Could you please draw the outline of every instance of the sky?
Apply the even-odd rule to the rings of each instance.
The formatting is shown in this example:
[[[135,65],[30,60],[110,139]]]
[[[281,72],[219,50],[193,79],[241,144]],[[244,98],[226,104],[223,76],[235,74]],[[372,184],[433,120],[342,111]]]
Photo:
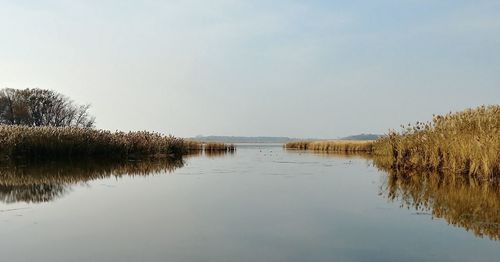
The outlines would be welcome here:
[[[234,0],[92,1],[0,0],[0,88],[35,88],[50,89],[63,93],[79,103],[91,103],[91,112],[96,118],[96,127],[111,130],[149,130],[185,137],[200,135],[275,136],[333,138],[362,133],[384,133],[405,123],[430,120],[432,115],[500,102],[500,1],[420,0],[339,1],[287,0]]]

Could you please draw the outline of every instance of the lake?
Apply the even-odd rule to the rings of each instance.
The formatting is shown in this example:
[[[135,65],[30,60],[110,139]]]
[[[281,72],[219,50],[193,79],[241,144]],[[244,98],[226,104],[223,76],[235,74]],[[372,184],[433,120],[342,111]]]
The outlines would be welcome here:
[[[498,191],[477,187],[429,182],[421,180],[396,181],[374,166],[370,160],[361,156],[328,155],[285,150],[279,145],[239,145],[235,154],[190,156],[181,161],[170,163],[159,161],[148,163],[98,163],[94,162],[5,167],[0,170],[0,249],[3,261],[318,261],[498,261],[500,253],[500,199]]]

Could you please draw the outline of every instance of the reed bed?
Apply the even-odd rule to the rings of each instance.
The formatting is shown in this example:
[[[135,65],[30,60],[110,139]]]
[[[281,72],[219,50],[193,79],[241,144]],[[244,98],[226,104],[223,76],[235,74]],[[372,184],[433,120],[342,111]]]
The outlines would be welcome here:
[[[195,142],[187,142],[182,139],[171,136],[164,136],[158,133],[153,133],[144,131],[138,132],[113,132],[88,128],[66,127],[39,127],[0,125],[0,158],[10,160],[19,158],[28,159],[38,159],[66,157],[87,157],[96,156],[110,158],[170,157],[179,157],[188,153],[192,150],[200,150],[201,146]]]
[[[302,141],[292,142],[285,144],[285,148],[289,149],[310,150],[324,152],[347,152],[345,153],[353,152],[368,153],[373,151],[373,147],[374,141],[366,141],[344,140],[329,140],[327,141]]]
[[[392,131],[386,136],[376,141],[373,148],[374,155],[381,156],[380,163],[393,169],[402,170],[427,170],[440,172],[452,176],[465,175],[485,180],[492,180],[500,177],[500,105],[484,106],[455,113],[450,113],[443,116],[438,115],[433,118],[432,122],[403,126],[404,130],[400,133]]]
[[[234,152],[236,149],[237,148],[233,145],[235,144],[228,144],[216,142],[211,142],[204,144],[204,149],[205,153],[222,152]]]
[[[196,141],[192,140],[184,140],[183,143],[190,155],[195,154],[196,154],[203,151],[203,143],[201,142]]]
[[[390,131],[388,135],[382,137],[375,141],[343,141],[339,140],[325,141],[308,141],[292,142],[285,145],[286,148],[330,152],[362,152],[374,155],[378,165],[384,165],[392,169],[403,170],[435,171],[449,175],[458,176],[465,175],[485,180],[492,180],[500,177],[500,104],[491,106],[483,106],[473,109],[468,109],[461,112],[451,113],[442,116],[437,114],[431,122],[424,123],[418,122],[414,125],[406,125],[401,132]],[[411,172],[399,172],[403,174]]]

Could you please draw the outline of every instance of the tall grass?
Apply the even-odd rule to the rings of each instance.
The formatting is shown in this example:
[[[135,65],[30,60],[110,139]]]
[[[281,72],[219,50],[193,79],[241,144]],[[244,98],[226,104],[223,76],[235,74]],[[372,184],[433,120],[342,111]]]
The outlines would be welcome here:
[[[455,113],[450,113],[443,116],[435,116],[431,122],[405,126],[402,132],[391,132],[386,136],[376,141],[374,145],[374,153],[379,156],[386,156],[382,161],[393,169],[404,170],[428,170],[441,172],[452,175],[467,175],[487,180],[500,177],[500,105],[484,106]]]
[[[235,145],[222,143],[204,143],[196,141],[183,139],[171,136],[166,136],[156,133],[144,131],[134,132],[113,132],[88,128],[70,127],[40,127],[5,125],[0,125],[0,160],[13,160],[20,159],[24,160],[39,159],[99,157],[107,158],[128,159],[168,157],[173,158],[178,158],[184,155],[202,152],[235,152]]]
[[[290,142],[285,144],[285,148],[289,149],[310,150],[326,152],[372,152],[373,148],[373,141],[366,141],[344,140],[330,140],[328,141],[304,141]]]
[[[202,147],[197,142],[187,142],[182,139],[171,136],[164,136],[158,133],[144,132],[112,132],[87,128],[65,127],[42,127],[12,126],[0,125],[0,157],[4,159],[15,159],[19,158],[30,159],[40,159],[66,157],[86,157],[93,156],[111,158],[122,158],[159,157],[165,156],[170,157],[179,157],[188,153],[192,150],[198,150]]]
[[[466,175],[486,180],[500,178],[500,105],[484,106],[473,109],[468,109],[461,112],[447,114],[443,116],[436,115],[431,122],[403,126],[403,131],[399,132],[392,131],[387,135],[375,141],[314,141],[292,142],[285,145],[286,148],[332,152],[362,152],[374,155],[378,165],[384,165],[392,169],[403,170],[437,171],[449,175]]]
[[[209,142],[205,144],[204,145],[204,149],[205,153],[222,152],[233,152],[237,149],[236,148],[233,144],[228,144],[217,142]]]

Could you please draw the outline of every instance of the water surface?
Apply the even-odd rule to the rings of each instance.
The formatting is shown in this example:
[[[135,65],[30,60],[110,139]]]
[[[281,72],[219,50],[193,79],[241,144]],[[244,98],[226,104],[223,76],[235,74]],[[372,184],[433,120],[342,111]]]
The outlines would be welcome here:
[[[172,163],[159,162],[145,163],[77,163],[32,165],[17,167],[3,167],[0,172],[0,249],[3,261],[389,261],[497,261],[500,256],[499,227],[499,191],[455,184],[390,179],[386,173],[371,165],[371,161],[362,157],[335,156],[283,150],[279,145],[241,145],[235,154],[187,157],[184,161]]]

